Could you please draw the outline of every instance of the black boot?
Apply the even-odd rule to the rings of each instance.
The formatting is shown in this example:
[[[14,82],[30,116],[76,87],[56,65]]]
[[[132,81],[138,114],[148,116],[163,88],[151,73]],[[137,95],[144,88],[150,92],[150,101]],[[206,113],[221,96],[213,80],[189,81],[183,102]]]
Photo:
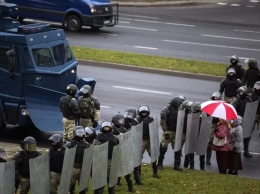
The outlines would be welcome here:
[[[134,169],[134,178],[137,185],[143,185],[143,183],[141,181],[140,170],[140,166],[136,167]]]
[[[122,186],[121,181],[121,177],[118,177],[117,184],[118,186]]]
[[[75,189],[75,185],[70,185],[70,194],[74,194]]]
[[[250,142],[251,137],[247,137],[249,138],[245,138],[243,139],[244,143],[244,156],[250,158],[252,158],[252,155],[249,153],[248,149],[249,145],[249,140]]]
[[[158,160],[158,165],[157,163],[158,169],[159,170],[163,170],[163,164],[164,156],[167,151],[167,146],[166,148],[164,147],[160,144],[160,154]]]
[[[206,163],[207,165],[211,165],[211,159],[212,151],[211,147],[212,145],[212,141],[209,141],[208,143],[206,157]]]
[[[153,173],[153,177],[159,179],[161,178],[158,173],[157,164],[156,165],[157,162],[156,161],[152,163]]]
[[[194,170],[194,162],[195,164],[194,159],[194,153],[189,154],[190,156],[190,169],[193,170]]]
[[[205,170],[205,155],[201,155],[199,156],[200,164],[200,170]]]
[[[108,193],[111,194],[115,194],[115,187],[114,186],[109,188],[108,189]]]
[[[101,189],[94,190],[94,194],[103,194],[103,189],[99,188]]]
[[[132,193],[135,193],[136,191],[133,187],[131,176],[130,174],[129,174],[125,176],[126,182],[127,180],[128,187],[128,191]]]
[[[178,151],[174,153],[174,170],[179,171],[184,171],[180,168],[181,158],[181,151]]]
[[[188,168],[190,162],[189,155],[190,154],[186,154],[184,158],[184,168]]]

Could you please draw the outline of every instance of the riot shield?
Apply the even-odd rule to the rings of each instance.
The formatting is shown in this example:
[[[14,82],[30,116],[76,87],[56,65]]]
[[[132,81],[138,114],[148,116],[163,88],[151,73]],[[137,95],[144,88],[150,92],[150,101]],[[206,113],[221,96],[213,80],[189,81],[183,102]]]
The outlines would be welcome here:
[[[36,194],[43,194],[50,193],[50,163],[49,152],[47,152],[35,158],[29,160],[30,172],[30,181],[30,185],[31,193]]]
[[[137,166],[141,165],[142,161],[142,156],[143,158],[142,151],[142,145],[143,129],[143,123],[139,123],[138,125],[134,126],[131,127],[132,138],[133,152],[133,167],[137,167]]]
[[[131,131],[129,131],[121,135],[118,135],[118,138],[122,140],[119,145],[120,145],[121,160],[118,172],[120,178],[132,172],[133,170],[133,157],[132,142]]]
[[[116,185],[117,181],[119,176],[118,171],[119,168],[118,168],[121,162],[121,156],[120,149],[121,145],[117,145],[113,147],[113,153],[111,163],[111,167],[109,177],[109,187],[112,187]]]
[[[108,142],[105,143],[100,145],[94,145],[93,161],[92,166],[92,189],[95,190],[104,186],[107,184],[107,172],[108,154]]]
[[[190,113],[192,114],[188,114],[187,125],[186,134],[185,145],[184,152],[185,154],[194,153],[196,151],[198,135],[199,131],[200,119],[200,113]]]
[[[69,149],[67,148],[65,151],[65,153],[64,158],[62,171],[60,183],[58,191],[58,194],[64,194],[69,192],[71,180],[73,167],[74,165],[75,156],[76,152],[76,147]]]
[[[245,110],[242,124],[243,134],[243,138],[247,138],[251,136],[252,134],[253,129],[254,125],[255,117],[256,117],[256,113],[259,101],[254,101],[256,102],[250,102],[246,103],[246,107]]]
[[[4,163],[0,163],[0,193],[3,194],[13,194],[15,191],[15,161],[13,160],[14,161],[9,161]]]
[[[156,117],[152,123],[149,123],[149,130],[150,138],[151,154],[151,162],[155,162],[159,156],[160,155],[159,144],[158,126],[158,120]]]
[[[181,150],[182,148],[182,140],[183,128],[184,124],[185,110],[179,110],[178,113],[177,122],[176,131],[175,140],[174,151],[176,152]]]
[[[199,133],[198,141],[196,149],[196,155],[202,155],[206,154],[208,141],[209,141],[209,137],[211,129],[212,121],[212,117],[202,117]]]
[[[92,144],[90,147],[85,149],[84,151],[84,155],[82,167],[80,179],[79,186],[79,191],[82,191],[87,188],[90,176],[92,164],[92,160],[93,156],[94,145]]]

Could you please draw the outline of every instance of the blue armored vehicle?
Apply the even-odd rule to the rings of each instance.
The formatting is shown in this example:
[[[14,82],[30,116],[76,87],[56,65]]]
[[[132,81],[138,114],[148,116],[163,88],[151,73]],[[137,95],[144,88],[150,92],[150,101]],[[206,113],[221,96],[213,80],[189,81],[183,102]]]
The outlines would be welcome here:
[[[79,87],[86,84],[90,85],[94,90],[95,84],[95,80],[91,78],[85,78],[79,79],[77,75],[77,67],[78,63],[74,56],[63,29],[52,29],[50,25],[46,24],[40,24],[21,25],[19,22],[8,17],[12,13],[17,11],[16,4],[0,3],[0,131],[4,130],[7,124],[25,126],[34,126],[43,131],[62,131],[62,115],[59,106],[59,101],[61,96],[65,95],[67,85],[71,84],[75,84]]]

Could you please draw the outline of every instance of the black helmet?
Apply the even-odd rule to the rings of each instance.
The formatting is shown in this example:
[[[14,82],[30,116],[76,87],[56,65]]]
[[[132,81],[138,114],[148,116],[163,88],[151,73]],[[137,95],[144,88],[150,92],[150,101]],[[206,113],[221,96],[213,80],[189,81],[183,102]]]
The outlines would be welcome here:
[[[74,97],[76,94],[78,89],[76,85],[73,84],[69,84],[66,89],[66,93],[69,95]]]
[[[116,127],[120,127],[125,125],[125,120],[123,115],[119,113],[115,114],[112,118],[112,122]]]
[[[144,117],[148,117],[146,116],[150,115],[150,110],[148,106],[146,105],[141,105],[138,109],[137,114],[139,115],[137,116]]]
[[[124,118],[133,120],[134,119],[135,119],[137,115],[136,111],[137,110],[131,107],[130,107],[126,109],[124,116]]]
[[[239,60],[238,56],[234,55],[230,57],[230,60],[231,64],[236,64],[240,61]]]
[[[53,148],[60,149],[58,148],[62,147],[63,143],[63,137],[59,134],[54,134],[48,139],[51,143],[51,145]]]
[[[213,100],[220,100],[221,98],[221,93],[219,92],[214,92],[211,97],[210,99]]]
[[[73,134],[75,139],[76,138],[84,138],[86,134],[86,133],[83,127],[81,126],[76,126],[74,129]]]
[[[101,130],[99,131],[104,132],[111,132],[112,130],[112,123],[109,121],[106,120],[102,122],[101,125]],[[104,131],[103,129],[104,127],[108,127],[111,129],[108,131]]]
[[[256,59],[252,58],[248,58],[250,59],[245,60],[245,63],[250,67],[256,68],[257,67],[257,63]]]
[[[85,139],[88,143],[92,143],[93,141],[97,136],[96,130],[94,128],[90,127],[86,127],[85,129],[86,135]]]
[[[35,139],[33,137],[29,136],[27,137],[22,141],[21,141],[20,145],[22,149],[28,152],[31,152],[36,151],[37,143]]]
[[[5,159],[6,159],[7,155],[6,157],[6,151],[2,148],[0,148],[0,158]]]
[[[90,94],[92,94],[92,90],[91,86],[87,85],[85,85],[81,87],[80,92],[81,92],[85,95]]]
[[[180,105],[187,99],[183,96],[176,96],[172,97],[172,98],[169,103],[170,105],[177,109],[179,109]]]

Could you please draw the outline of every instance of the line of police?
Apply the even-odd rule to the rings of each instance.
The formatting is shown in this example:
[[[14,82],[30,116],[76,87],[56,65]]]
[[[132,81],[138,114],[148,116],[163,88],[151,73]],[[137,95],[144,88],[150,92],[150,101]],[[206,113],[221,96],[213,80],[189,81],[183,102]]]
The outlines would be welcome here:
[[[109,148],[108,161],[112,158],[113,146],[117,145],[119,141],[116,135],[124,133],[131,129],[131,126],[143,122],[143,145],[142,154],[146,150],[151,156],[149,129],[149,125],[154,119],[150,115],[150,110],[148,106],[144,105],[140,106],[137,111],[133,108],[126,109],[126,115],[116,114],[112,119],[112,123],[105,121],[101,123],[101,133],[97,135],[94,129],[98,123],[100,115],[100,105],[97,99],[92,96],[91,86],[85,85],[79,90],[81,94],[77,94],[78,88],[72,84],[67,87],[67,95],[61,98],[60,103],[60,107],[63,114],[64,135],[55,134],[49,138],[51,144],[50,151],[50,164],[51,176],[50,187],[51,193],[57,193],[64,155],[65,147],[71,148],[77,146],[75,161],[70,189],[70,193],[74,193],[76,182],[79,181],[83,159],[84,149],[90,146],[90,144],[100,144],[108,142]],[[260,99],[260,91],[259,72],[255,58],[246,61],[250,69],[245,71],[238,63],[239,60],[237,56],[232,56],[230,60],[231,64],[227,69],[227,77],[221,82],[219,92],[214,92],[211,98],[213,100],[221,99],[222,93],[226,93],[224,97],[227,102],[232,102],[236,109],[239,115],[243,116],[246,102],[255,101]],[[154,162],[152,164],[154,178],[159,178],[157,167],[162,171],[164,158],[169,142],[174,148],[178,114],[178,110],[185,109],[185,122],[187,121],[187,113],[200,111],[200,102],[193,103],[186,101],[186,98],[182,96],[176,96],[171,99],[168,106],[161,111],[161,119],[160,123],[163,131],[160,146],[160,153],[158,163]],[[29,176],[29,159],[37,157],[41,154],[36,151],[36,140],[32,137],[26,137],[21,143],[22,150],[15,154],[14,158],[16,162],[16,183],[17,193],[28,193],[30,185]],[[179,150],[174,152],[174,170],[183,171],[180,167],[182,150]],[[194,170],[194,153],[185,155],[184,167],[189,167]],[[141,166],[134,168],[134,177],[137,185],[144,185],[141,181]],[[125,176],[128,186],[128,191],[134,193],[135,191],[132,184],[131,175],[129,174]],[[210,165],[211,150],[212,138],[210,138],[208,145],[206,163]],[[248,153],[248,148],[250,137],[244,140],[244,155],[247,157],[253,157]],[[201,170],[205,170],[205,155],[200,155],[200,166]],[[252,94],[248,96],[246,87],[241,87],[243,83],[239,80],[242,79],[244,84],[247,85]],[[256,123],[259,124],[260,112],[260,108],[258,107],[256,119]],[[103,187],[94,191],[95,194],[102,194],[104,189]],[[218,119],[212,119],[212,129],[214,130]],[[184,125],[182,140],[182,146],[185,141],[185,130],[186,125]],[[4,150],[0,150],[1,161],[4,162]],[[114,187],[109,187],[109,194],[115,193]],[[119,177],[117,185],[121,185]],[[79,192],[83,194],[86,190]],[[110,165],[108,162],[108,172]],[[256,76],[252,76],[255,72]],[[80,96],[77,100],[76,96]]]

